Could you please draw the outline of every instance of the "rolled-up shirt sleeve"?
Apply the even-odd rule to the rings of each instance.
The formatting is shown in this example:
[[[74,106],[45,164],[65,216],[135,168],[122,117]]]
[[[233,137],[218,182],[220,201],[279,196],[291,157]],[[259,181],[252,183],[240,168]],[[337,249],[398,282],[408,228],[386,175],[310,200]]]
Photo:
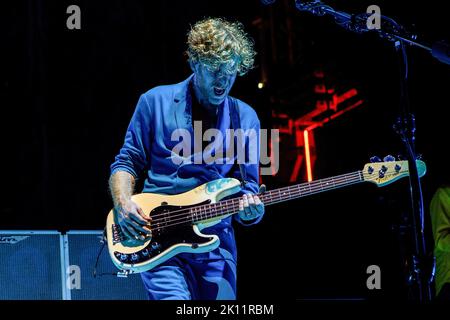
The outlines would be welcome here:
[[[136,178],[139,178],[143,170],[149,166],[151,141],[151,117],[152,115],[150,106],[145,96],[141,95],[136,108],[125,135],[124,143],[119,153],[115,158],[114,163],[110,166],[111,175],[118,171],[125,171],[131,174]]]

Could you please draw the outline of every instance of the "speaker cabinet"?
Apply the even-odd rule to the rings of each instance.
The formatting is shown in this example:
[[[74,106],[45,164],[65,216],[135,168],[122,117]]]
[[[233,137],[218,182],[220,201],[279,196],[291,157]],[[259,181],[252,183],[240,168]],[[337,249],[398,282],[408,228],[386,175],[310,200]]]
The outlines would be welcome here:
[[[148,298],[139,274],[131,274],[126,277],[117,277],[118,270],[112,262],[109,256],[107,245],[102,250],[97,263],[96,277],[94,277],[94,269],[98,255],[102,247],[103,231],[68,231],[64,237],[63,243],[64,243],[66,280],[64,284],[66,291],[66,298],[73,300],[144,300]]]
[[[60,233],[55,231],[0,231],[0,300],[60,300],[65,298],[63,287],[63,258]]]

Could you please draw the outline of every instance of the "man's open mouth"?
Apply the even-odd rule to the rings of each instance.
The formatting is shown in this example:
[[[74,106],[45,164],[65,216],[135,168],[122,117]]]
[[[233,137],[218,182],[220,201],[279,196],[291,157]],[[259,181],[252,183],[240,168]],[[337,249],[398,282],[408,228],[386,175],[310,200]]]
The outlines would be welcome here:
[[[221,96],[225,93],[225,89],[218,87],[214,87],[214,91],[215,95],[220,96]]]

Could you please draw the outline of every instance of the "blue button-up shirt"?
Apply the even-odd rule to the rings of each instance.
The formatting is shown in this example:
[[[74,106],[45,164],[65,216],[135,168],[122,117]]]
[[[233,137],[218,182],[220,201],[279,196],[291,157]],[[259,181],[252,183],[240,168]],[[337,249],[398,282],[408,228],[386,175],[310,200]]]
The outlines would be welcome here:
[[[124,144],[111,167],[111,174],[117,171],[125,171],[131,174],[136,178],[146,175],[142,192],[165,194],[178,194],[192,189],[206,182],[216,179],[227,177],[241,178],[238,166],[233,166],[234,161],[227,161],[223,164],[209,163],[196,164],[192,161],[179,164],[173,158],[178,156],[172,150],[180,142],[171,140],[173,132],[178,129],[186,129],[194,138],[194,131],[192,123],[192,98],[190,84],[193,74],[187,79],[179,84],[160,86],[156,87],[141,95],[126,133]],[[256,112],[247,104],[235,98],[238,107],[241,127],[244,131],[248,129],[255,129],[257,136],[257,156],[257,162],[244,164],[246,172],[246,185],[240,193],[257,193],[259,178],[259,137],[260,123]],[[228,98],[219,106],[217,126],[224,138],[224,156],[229,143],[225,142],[226,130],[230,128],[230,119]],[[262,216],[249,223],[242,222],[238,215],[234,215],[235,219],[245,226],[260,222]],[[231,219],[227,218],[219,224],[213,227],[217,229],[230,225]],[[247,145],[246,152],[250,150]]]

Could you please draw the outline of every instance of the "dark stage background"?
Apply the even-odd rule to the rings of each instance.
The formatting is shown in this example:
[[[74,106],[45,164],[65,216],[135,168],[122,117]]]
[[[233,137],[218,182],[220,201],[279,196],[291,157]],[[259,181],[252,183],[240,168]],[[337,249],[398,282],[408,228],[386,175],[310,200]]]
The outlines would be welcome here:
[[[251,104],[260,116],[264,129],[273,126],[272,109],[295,118],[302,114],[315,97],[306,94],[314,70],[323,70],[333,85],[357,88],[364,105],[315,130],[317,160],[313,177],[322,178],[361,169],[371,155],[402,154],[403,150],[398,138],[391,128],[398,111],[399,92],[398,67],[393,46],[371,34],[358,35],[347,32],[327,17],[316,17],[295,10],[293,1],[279,1],[271,7],[264,7],[257,1],[33,1],[9,1],[1,6],[0,30],[2,41],[1,95],[2,185],[0,209],[1,229],[101,229],[112,204],[107,189],[109,167],[122,144],[125,131],[140,94],[157,85],[179,82],[191,74],[184,55],[186,34],[190,25],[202,18],[220,16],[243,22],[249,34],[254,38],[258,54],[255,69],[235,83],[232,94]],[[239,297],[298,298],[407,298],[401,249],[403,241],[402,215],[409,210],[408,179],[380,189],[373,185],[359,185],[267,208],[266,216],[260,224],[251,228],[235,227],[239,249]],[[448,178],[448,120],[447,116],[450,66],[440,63],[423,50],[410,47],[410,98],[417,120],[417,148],[428,166],[428,174],[422,179],[426,214],[431,196],[442,180]],[[430,42],[448,38],[447,12],[435,8],[443,2],[379,1],[325,1],[337,9],[353,13],[365,11],[368,5],[379,4],[382,14],[392,17]],[[374,292],[366,288],[366,267],[373,264],[380,265],[382,273],[382,289]],[[73,3],[81,7],[81,30],[68,30],[66,8]],[[263,177],[269,189],[288,184],[282,177]],[[293,165],[280,153],[282,170]],[[266,81],[266,88],[258,90],[257,82]]]

